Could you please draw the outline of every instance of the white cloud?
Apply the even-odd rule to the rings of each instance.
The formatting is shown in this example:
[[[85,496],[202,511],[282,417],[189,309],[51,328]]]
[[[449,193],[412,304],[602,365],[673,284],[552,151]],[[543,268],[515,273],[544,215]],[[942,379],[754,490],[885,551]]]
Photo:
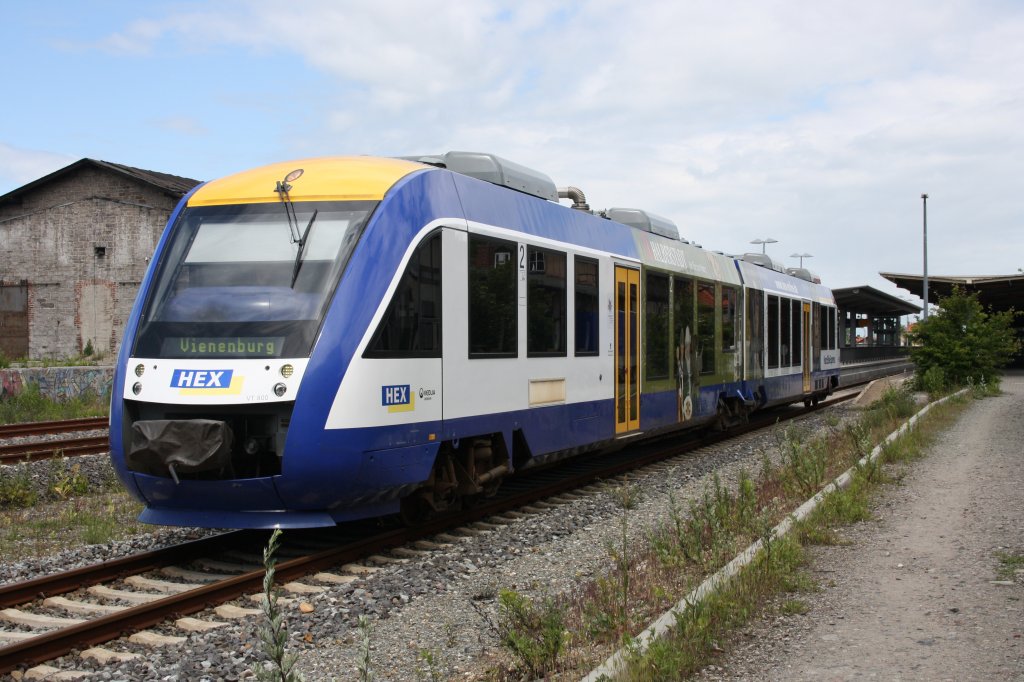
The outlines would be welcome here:
[[[26,150],[11,146],[0,142],[0,195],[5,194],[74,162],[78,159],[59,154],[36,150]]]
[[[135,56],[152,54],[154,44],[164,33],[167,28],[154,20],[139,20],[131,23],[123,30],[111,34],[97,44],[99,48],[114,54],[122,54]]]
[[[339,91],[294,93],[318,112],[319,129],[303,131],[294,153],[323,152],[325,139],[340,153],[437,153],[451,148],[489,150],[547,172],[559,183],[583,187],[592,206],[637,205],[676,219],[684,233],[715,249],[741,250],[755,237],[773,236],[780,241],[773,254],[812,251],[815,265],[834,284],[881,283],[873,272],[920,269],[920,192],[931,192],[934,205],[931,271],[1012,272],[1022,265],[1024,200],[1018,190],[1024,147],[1024,11],[1012,3],[864,2],[860,3],[748,2],[628,2],[607,0],[561,6],[547,2],[339,2],[311,0],[282,3],[267,1],[228,4],[152,22],[137,22],[114,36],[124,49],[141,50],[172,35],[184,46],[240,46],[263,54],[292,53],[335,82]]]
[[[189,116],[172,116],[152,120],[151,123],[157,128],[188,136],[202,136],[206,135],[210,132],[206,127],[199,119]]]

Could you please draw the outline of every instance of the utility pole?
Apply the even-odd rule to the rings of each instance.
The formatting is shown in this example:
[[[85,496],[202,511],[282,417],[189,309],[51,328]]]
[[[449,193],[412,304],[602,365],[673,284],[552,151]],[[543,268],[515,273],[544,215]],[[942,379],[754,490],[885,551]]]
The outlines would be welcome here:
[[[923,203],[923,300],[924,304],[923,309],[923,320],[927,320],[928,316],[929,303],[928,290],[928,261],[927,238],[927,204],[928,194],[925,193],[921,195]]]

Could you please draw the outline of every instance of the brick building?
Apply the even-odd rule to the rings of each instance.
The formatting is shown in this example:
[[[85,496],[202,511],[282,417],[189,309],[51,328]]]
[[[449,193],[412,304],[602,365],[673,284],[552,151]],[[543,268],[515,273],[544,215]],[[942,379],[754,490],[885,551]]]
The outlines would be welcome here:
[[[0,352],[10,358],[28,357],[34,359],[77,356],[90,343],[95,352],[110,356],[116,353],[141,280],[163,229],[176,203],[199,181],[91,159],[83,159],[0,197]]]

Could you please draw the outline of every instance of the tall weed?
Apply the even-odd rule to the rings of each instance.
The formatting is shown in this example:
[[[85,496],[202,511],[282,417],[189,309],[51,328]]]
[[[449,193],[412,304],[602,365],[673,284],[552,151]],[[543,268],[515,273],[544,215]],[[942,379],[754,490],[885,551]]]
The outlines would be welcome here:
[[[539,606],[523,595],[511,590],[502,590],[499,595],[499,630],[503,644],[520,662],[533,680],[556,670],[557,663],[566,641],[566,634],[563,611],[555,602],[549,599]]]
[[[302,682],[303,678],[295,668],[297,654],[287,652],[288,630],[284,622],[284,616],[278,603],[280,591],[275,585],[276,550],[279,548],[280,528],[274,530],[263,553],[265,572],[260,606],[265,620],[258,626],[258,634],[267,662],[258,664],[253,671],[257,679],[266,682]]]

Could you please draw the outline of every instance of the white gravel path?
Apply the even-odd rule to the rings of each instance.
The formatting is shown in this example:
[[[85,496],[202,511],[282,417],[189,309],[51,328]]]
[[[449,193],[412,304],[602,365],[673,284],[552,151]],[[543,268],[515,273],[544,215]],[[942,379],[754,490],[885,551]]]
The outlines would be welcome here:
[[[913,465],[901,486],[891,486],[875,510],[876,519],[844,531],[852,545],[815,549],[812,569],[823,586],[821,592],[804,597],[810,611],[804,616],[777,616],[748,628],[715,665],[702,673],[702,679],[787,680],[1024,680],[1024,577],[1019,572],[1009,581],[998,579],[999,553],[1024,555],[1024,372],[1013,372],[1004,377],[1001,396],[973,402],[953,427],[931,447],[928,457]]]

